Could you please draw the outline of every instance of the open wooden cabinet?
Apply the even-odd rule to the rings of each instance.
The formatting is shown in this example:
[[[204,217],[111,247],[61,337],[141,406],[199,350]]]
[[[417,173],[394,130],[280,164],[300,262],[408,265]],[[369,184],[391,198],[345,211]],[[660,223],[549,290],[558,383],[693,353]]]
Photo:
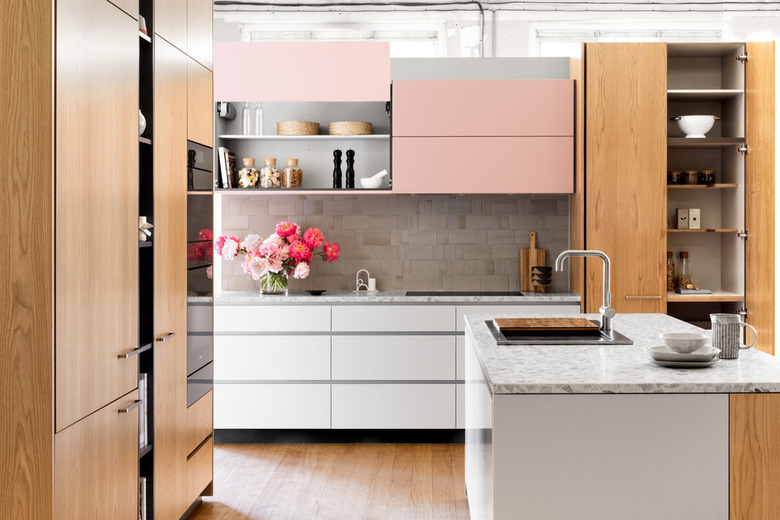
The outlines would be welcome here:
[[[759,332],[757,348],[774,353],[774,48],[773,42],[754,43],[584,43],[582,62],[573,62],[572,77],[582,77],[577,93],[583,120],[578,138],[577,192],[572,198],[572,247],[603,250],[612,260],[612,306],[619,312],[662,312],[708,328],[710,312],[741,313]],[[706,294],[679,294],[666,290],[666,251],[672,251],[678,263],[680,251],[688,251],[691,280],[700,288],[712,291]],[[601,302],[601,263],[589,259],[584,271],[572,270],[572,288],[582,292],[585,312],[597,312]],[[708,113],[720,117],[705,138],[686,138],[672,117]],[[715,170],[715,182],[688,184],[668,184],[667,171]],[[700,229],[677,229],[676,209],[700,209]]]

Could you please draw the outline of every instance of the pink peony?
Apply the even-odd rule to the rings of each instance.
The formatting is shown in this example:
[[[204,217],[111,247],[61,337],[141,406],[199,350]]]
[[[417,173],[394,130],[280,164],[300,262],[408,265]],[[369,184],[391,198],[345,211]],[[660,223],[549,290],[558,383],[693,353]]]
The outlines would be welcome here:
[[[215,242],[214,247],[218,255],[223,256],[224,247],[225,243],[229,240],[234,241],[237,245],[240,240],[238,237],[231,235],[221,235]],[[225,257],[229,260],[230,258]]]
[[[287,237],[296,233],[298,227],[295,223],[284,221],[277,224],[275,230],[276,234],[281,237]]]
[[[263,242],[259,235],[253,234],[248,234],[245,238],[241,245],[247,252],[256,252],[260,246]]]
[[[310,262],[314,253],[311,250],[302,240],[296,240],[290,244],[289,250],[289,254],[297,263],[304,262]]]
[[[300,262],[296,267],[292,276],[297,279],[303,279],[307,277],[310,273],[310,268],[309,264],[305,262]]]
[[[323,252],[325,260],[329,262],[332,262],[338,259],[340,255],[340,247],[338,243],[334,242],[323,242]]]
[[[205,241],[209,241],[213,239],[213,233],[211,229],[210,229],[205,228],[200,230],[198,236],[198,240]]]
[[[228,238],[222,247],[222,257],[228,260],[232,260],[238,255],[239,245],[238,241],[231,238]]]
[[[308,228],[303,235],[303,240],[309,248],[313,249],[321,246],[324,240],[324,236],[322,232],[317,228]]]

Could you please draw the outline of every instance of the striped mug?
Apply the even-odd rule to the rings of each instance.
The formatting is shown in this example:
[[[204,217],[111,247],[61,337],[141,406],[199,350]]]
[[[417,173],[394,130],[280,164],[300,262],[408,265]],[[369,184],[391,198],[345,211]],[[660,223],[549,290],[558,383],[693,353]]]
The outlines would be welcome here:
[[[723,359],[735,359],[739,357],[739,350],[750,348],[757,342],[757,332],[752,326],[743,322],[738,314],[720,313],[710,314],[712,326],[712,347],[720,349],[719,357]],[[741,345],[741,331],[740,327],[746,327],[752,329],[754,336],[753,341],[748,345]]]

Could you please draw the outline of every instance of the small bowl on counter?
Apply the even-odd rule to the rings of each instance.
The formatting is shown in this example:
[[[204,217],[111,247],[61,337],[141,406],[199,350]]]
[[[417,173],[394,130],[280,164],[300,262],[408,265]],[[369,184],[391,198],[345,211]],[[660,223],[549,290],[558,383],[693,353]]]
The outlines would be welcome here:
[[[685,354],[693,352],[699,349],[705,345],[709,338],[709,335],[698,333],[665,333],[660,335],[660,337],[670,349],[676,352]]]

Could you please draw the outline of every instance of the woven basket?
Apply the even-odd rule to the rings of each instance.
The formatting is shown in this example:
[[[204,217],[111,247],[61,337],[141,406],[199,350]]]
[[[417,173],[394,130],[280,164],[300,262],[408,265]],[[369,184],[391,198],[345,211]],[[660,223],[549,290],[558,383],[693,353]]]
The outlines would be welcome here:
[[[372,124],[368,122],[348,121],[330,122],[329,129],[329,135],[370,135],[372,132]]]
[[[293,136],[304,135],[319,135],[319,124],[315,122],[303,121],[281,121],[277,123],[277,135]]]

